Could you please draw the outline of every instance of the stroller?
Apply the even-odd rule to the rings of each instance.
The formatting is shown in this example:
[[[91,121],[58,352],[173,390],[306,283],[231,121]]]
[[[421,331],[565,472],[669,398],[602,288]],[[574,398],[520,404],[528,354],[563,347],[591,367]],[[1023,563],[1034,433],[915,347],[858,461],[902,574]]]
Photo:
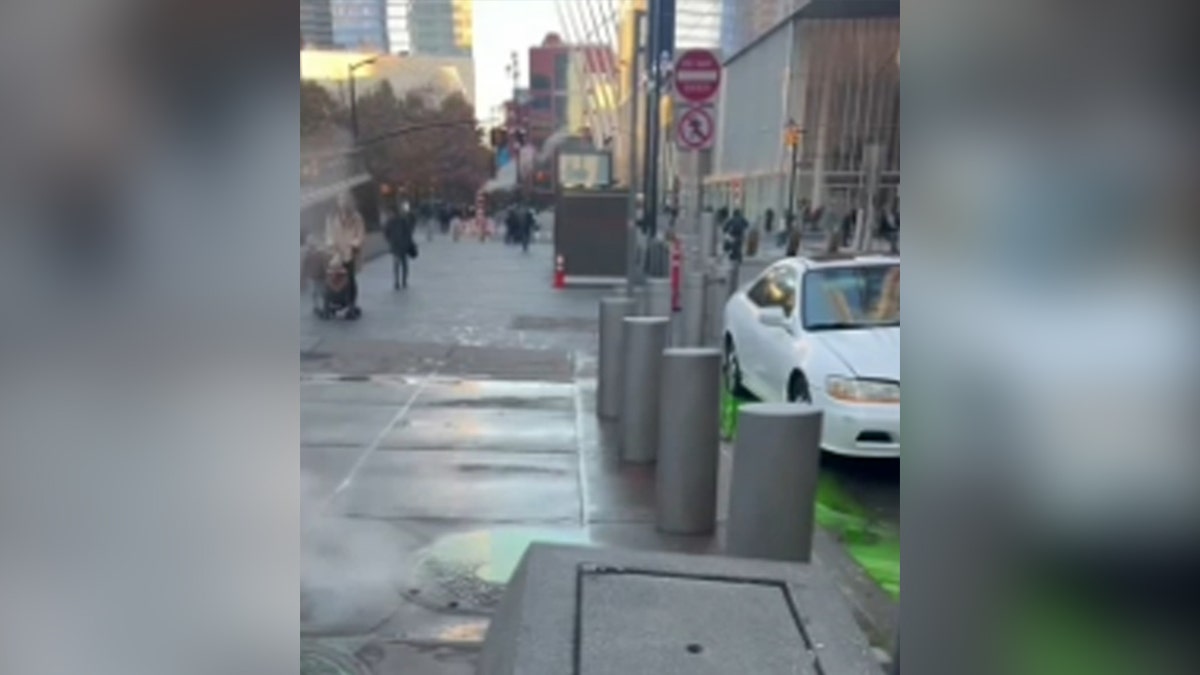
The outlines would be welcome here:
[[[318,319],[326,320],[334,318],[340,311],[347,320],[357,320],[361,315],[361,308],[350,306],[350,290],[349,279],[341,258],[324,249],[310,249],[306,256],[306,266],[309,276],[307,280],[311,283],[313,307],[313,313]]]

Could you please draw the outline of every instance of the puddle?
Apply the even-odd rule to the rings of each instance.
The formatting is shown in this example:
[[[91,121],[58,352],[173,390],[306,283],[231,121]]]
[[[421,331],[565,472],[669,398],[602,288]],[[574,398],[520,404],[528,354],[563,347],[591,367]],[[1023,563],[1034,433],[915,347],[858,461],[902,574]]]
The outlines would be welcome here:
[[[512,527],[472,531],[450,535],[438,540],[418,553],[417,578],[421,590],[415,597],[410,594],[414,602],[450,613],[463,612],[468,613],[489,612],[495,608],[507,584],[528,547],[535,542],[574,544],[581,545],[591,543],[583,529],[528,528]]]

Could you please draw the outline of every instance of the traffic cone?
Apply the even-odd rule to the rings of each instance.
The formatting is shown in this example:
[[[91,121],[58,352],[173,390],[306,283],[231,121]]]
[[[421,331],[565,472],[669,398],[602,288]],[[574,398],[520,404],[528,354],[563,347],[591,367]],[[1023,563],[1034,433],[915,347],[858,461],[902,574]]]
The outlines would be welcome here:
[[[562,255],[557,255],[555,261],[555,265],[553,287],[556,289],[565,289],[566,285],[565,278],[565,274],[564,259]]]

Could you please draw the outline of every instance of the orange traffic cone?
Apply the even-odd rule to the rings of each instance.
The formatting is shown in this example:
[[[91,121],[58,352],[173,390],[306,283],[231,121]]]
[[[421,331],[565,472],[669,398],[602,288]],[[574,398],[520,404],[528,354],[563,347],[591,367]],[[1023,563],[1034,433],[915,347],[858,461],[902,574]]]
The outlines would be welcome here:
[[[555,265],[553,287],[556,289],[565,289],[566,285],[565,278],[565,274],[564,259],[562,255],[557,255],[555,261]]]

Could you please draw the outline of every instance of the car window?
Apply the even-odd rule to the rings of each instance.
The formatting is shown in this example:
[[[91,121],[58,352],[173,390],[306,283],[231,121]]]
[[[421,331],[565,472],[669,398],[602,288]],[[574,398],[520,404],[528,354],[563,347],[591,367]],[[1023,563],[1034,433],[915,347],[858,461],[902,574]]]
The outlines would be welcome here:
[[[803,323],[807,330],[854,328],[885,325],[898,326],[900,310],[899,301],[899,265],[871,265],[856,267],[839,267],[814,270],[806,273],[803,292]]]

